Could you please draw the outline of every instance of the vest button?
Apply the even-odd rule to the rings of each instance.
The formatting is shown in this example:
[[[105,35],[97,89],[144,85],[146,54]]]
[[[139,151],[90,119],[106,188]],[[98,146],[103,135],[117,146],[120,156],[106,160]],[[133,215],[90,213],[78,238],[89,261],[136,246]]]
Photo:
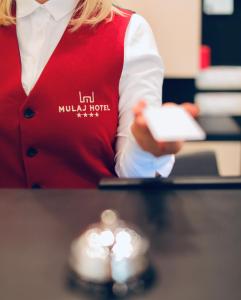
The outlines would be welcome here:
[[[28,157],[32,157],[31,158],[37,155],[38,154],[38,150],[34,148],[30,147],[27,151],[26,153]]]
[[[32,184],[32,189],[41,189],[42,188],[41,185],[40,185],[36,183]]]
[[[30,108],[26,108],[24,112],[24,117],[27,119],[33,118],[35,116],[35,112]]]

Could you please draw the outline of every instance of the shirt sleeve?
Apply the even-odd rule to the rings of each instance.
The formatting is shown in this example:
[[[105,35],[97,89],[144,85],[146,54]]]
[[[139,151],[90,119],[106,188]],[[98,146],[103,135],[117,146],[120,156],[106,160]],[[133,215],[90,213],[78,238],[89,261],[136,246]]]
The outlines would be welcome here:
[[[126,32],[124,49],[125,51],[123,69],[119,85],[119,92],[120,96],[119,103],[119,124],[117,132],[116,155],[116,164],[115,168],[116,172],[119,177],[154,177],[158,172],[162,177],[167,177],[171,171],[175,160],[174,155],[167,155],[157,158],[151,154],[142,150],[131,133],[130,128],[133,121],[133,117],[132,108],[139,100],[144,99],[149,103],[154,104],[161,103],[162,95],[162,89],[164,70],[162,60],[158,52],[154,36],[148,23],[140,15],[134,14],[131,19]]]

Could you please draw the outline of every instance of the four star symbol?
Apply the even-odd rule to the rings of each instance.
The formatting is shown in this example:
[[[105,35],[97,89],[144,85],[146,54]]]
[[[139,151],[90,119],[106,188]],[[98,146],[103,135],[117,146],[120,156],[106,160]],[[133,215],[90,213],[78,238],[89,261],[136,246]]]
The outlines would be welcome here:
[[[93,116],[98,117],[99,117],[99,113],[97,112],[93,114],[92,112],[89,114],[88,114],[85,112],[84,114],[78,113],[77,114],[77,118],[81,118],[83,116],[85,118],[89,116],[90,117],[95,117]]]

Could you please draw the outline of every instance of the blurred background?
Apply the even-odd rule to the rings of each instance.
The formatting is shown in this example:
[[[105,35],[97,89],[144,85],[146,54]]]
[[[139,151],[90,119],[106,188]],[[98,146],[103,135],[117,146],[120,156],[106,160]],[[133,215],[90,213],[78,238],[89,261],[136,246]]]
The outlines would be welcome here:
[[[241,0],[133,0],[119,0],[118,4],[143,15],[151,25],[156,38],[160,53],[163,58],[165,67],[165,78],[163,90],[163,101],[179,103],[187,102],[196,103],[200,109],[200,123],[207,127],[208,135],[207,141],[186,143],[184,148],[180,154],[180,156],[203,152],[215,155],[219,174],[223,176],[241,176],[241,170]]]

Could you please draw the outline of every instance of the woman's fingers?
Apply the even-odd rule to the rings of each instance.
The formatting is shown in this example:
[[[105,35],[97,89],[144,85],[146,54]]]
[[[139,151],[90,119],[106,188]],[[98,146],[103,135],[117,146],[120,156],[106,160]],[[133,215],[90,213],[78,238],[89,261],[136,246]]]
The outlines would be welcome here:
[[[191,116],[195,118],[199,116],[200,112],[200,111],[199,107],[195,104],[189,103],[190,102],[186,102],[182,104],[181,105]],[[173,106],[178,105],[172,102],[168,102],[163,105],[168,106]]]
[[[134,121],[131,128],[133,134],[136,140],[142,149],[152,154],[157,157],[159,157],[163,155],[174,154],[178,153],[181,149],[183,145],[183,141],[177,141],[169,142],[163,141],[159,142],[154,139],[148,127],[144,116],[143,111],[146,106],[145,100],[141,100],[135,105],[133,109],[134,115]],[[184,109],[194,117],[197,117],[199,113],[199,109],[196,105],[189,103],[185,103],[181,105]],[[164,105],[173,106],[177,104],[169,102]]]
[[[164,142],[158,142],[158,145],[160,149],[160,151],[162,154],[163,155],[173,154],[177,154],[181,149],[183,145],[183,142],[181,141],[170,142],[166,142],[162,141]]]
[[[186,102],[180,105],[188,112],[188,113],[192,115],[192,117],[196,118],[200,114],[200,110],[198,106],[195,104],[190,103]],[[146,106],[146,102],[145,100],[141,100],[134,106],[133,111],[135,116],[142,114],[143,110]],[[178,105],[172,102],[168,102],[163,105],[165,106],[175,106]]]
[[[184,103],[181,105],[187,112],[191,114],[192,117],[197,118],[199,116],[200,112],[200,110],[198,106],[194,104],[190,103],[186,103],[188,102]]]
[[[137,142],[143,150],[148,152],[152,154],[157,157],[164,156],[162,155],[174,154],[178,153],[182,147],[183,143],[183,142],[179,141],[171,142],[167,142],[163,141],[159,142],[154,139],[146,124],[145,119],[140,117],[137,117],[132,126],[132,132]]]
[[[173,102],[167,102],[162,105],[164,106],[175,106],[178,105]]]
[[[143,110],[146,106],[146,104],[145,100],[140,100],[133,108],[133,112],[135,116],[137,116],[141,114],[142,114]]]

